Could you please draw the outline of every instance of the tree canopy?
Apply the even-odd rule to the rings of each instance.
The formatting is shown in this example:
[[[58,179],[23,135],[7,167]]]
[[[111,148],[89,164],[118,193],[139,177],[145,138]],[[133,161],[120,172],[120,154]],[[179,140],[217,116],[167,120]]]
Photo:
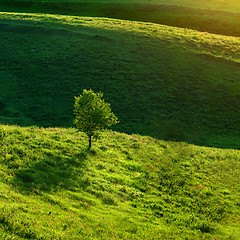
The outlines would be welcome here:
[[[113,125],[119,123],[118,119],[112,111],[111,112],[110,104],[105,102],[103,98],[103,92],[95,93],[92,89],[88,90],[84,89],[81,96],[75,96],[75,101],[74,108],[75,118],[74,123],[79,131],[86,133],[89,139],[89,148],[91,148],[92,141],[92,137],[97,138],[102,130]]]

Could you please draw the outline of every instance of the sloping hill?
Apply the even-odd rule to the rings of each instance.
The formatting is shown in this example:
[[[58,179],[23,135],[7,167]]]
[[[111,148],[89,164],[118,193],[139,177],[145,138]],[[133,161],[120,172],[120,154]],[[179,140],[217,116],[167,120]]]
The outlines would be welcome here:
[[[112,19],[40,14],[1,13],[0,77],[1,76],[0,122],[5,123],[27,125],[52,126],[72,126],[74,96],[82,92],[82,88],[91,88],[96,91],[102,91],[106,101],[110,102],[114,111],[120,119],[120,123],[116,129],[120,131],[150,135],[161,139],[187,141],[196,144],[232,148],[239,148],[240,124],[240,85],[239,54],[240,38],[230,37],[155,24]]]
[[[187,28],[219,34],[235,36],[240,36],[240,19],[239,15],[240,11],[240,5],[238,0],[230,0],[226,1],[216,0],[211,1],[207,0],[194,1],[190,0],[172,0],[168,1],[164,0],[134,0],[130,1],[120,0],[102,0],[98,1],[80,0],[63,0],[53,0],[48,1],[36,0],[0,0],[0,11],[29,12],[36,12],[60,14],[74,15],[94,17],[104,17],[139,21],[150,22],[172,26]]]
[[[0,158],[0,239],[132,239],[227,239],[238,240],[240,236],[240,181],[240,152],[235,150],[225,150],[195,146],[184,143],[167,142],[137,135],[129,135],[110,131],[104,132],[101,139],[95,143],[91,151],[86,150],[87,142],[83,134],[71,129],[6,126],[0,126],[0,131],[5,133],[5,137],[1,141],[0,149],[1,153]]]

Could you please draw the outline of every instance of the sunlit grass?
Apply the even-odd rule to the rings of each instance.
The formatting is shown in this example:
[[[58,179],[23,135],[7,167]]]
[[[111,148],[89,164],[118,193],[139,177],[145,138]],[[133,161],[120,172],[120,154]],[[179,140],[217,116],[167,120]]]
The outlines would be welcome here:
[[[103,3],[141,3],[159,5],[163,4],[166,5],[174,5],[186,7],[191,7],[196,8],[220,10],[236,12],[240,11],[240,4],[238,0],[210,0],[212,1],[206,0],[193,1],[191,0],[128,0],[130,1],[122,0],[99,0],[96,2]],[[69,4],[79,2],[79,3],[86,2],[94,2],[91,0],[67,0],[69,1],[63,0],[22,0],[22,2],[36,2],[47,3],[45,2],[52,3],[67,3]],[[6,0],[2,0],[2,2],[6,2]]]
[[[78,133],[73,129],[47,128],[49,129],[35,127],[23,128],[15,126],[0,126],[5,132],[5,136],[1,143],[1,150],[0,163],[1,167],[0,182],[0,234],[11,237],[50,239],[53,235],[55,239],[144,239],[184,239],[188,238],[207,239],[221,238],[226,239],[239,239],[240,220],[239,191],[240,158],[239,151],[199,147],[182,143],[160,141],[153,138],[108,131],[104,133],[99,141],[95,142],[92,151],[87,151],[87,141],[82,133]]]
[[[97,18],[59,15],[23,13],[12,13],[0,12],[0,18],[2,19],[20,21],[28,23],[30,21],[37,26],[43,23],[47,25],[50,24],[60,24],[77,27],[83,27],[101,30],[106,30],[114,32],[126,32],[144,37],[149,37],[167,41],[167,42],[173,46],[180,46],[185,50],[197,53],[205,54],[237,62],[240,62],[240,38],[228,36],[213,34],[205,32],[201,32],[189,29],[185,29],[150,23],[123,20],[102,18]]]
[[[102,90],[120,115],[123,130],[155,135],[160,138],[176,138],[205,145],[239,148],[237,101],[240,89],[237,67],[239,63],[240,41],[239,37],[231,37],[149,23],[104,18],[25,13],[10,13],[0,12],[2,42],[0,62],[0,95],[1,122],[10,122],[28,125],[37,120],[45,126],[54,123],[70,125],[73,97],[81,88],[92,87],[97,90]],[[60,128],[26,127],[0,125],[0,239],[158,239],[227,239],[238,240],[240,236],[240,182],[240,151],[200,147],[182,142],[170,142],[158,140],[146,136],[132,135],[111,131],[104,132],[102,138],[93,144],[93,149],[88,152],[86,136],[71,128]],[[219,1],[217,6],[214,1],[158,1],[152,0],[151,3],[178,4],[196,7],[222,9],[237,11],[239,5],[229,8],[229,3]],[[184,61],[191,61],[191,68],[184,68]],[[27,40],[32,38],[32,33],[35,38],[26,48]],[[172,136],[165,137],[164,131]],[[48,35],[47,42],[42,36]],[[219,72],[228,76],[223,78]],[[125,113],[127,105],[130,112]],[[119,46],[124,46],[122,53]],[[67,35],[68,41],[62,37]],[[6,46],[13,46],[10,50]]]
[[[150,22],[172,26],[192,29],[219,34],[234,36],[240,36],[239,29],[239,15],[240,7],[239,3],[234,0],[228,1],[221,1],[217,0],[209,1],[204,0],[198,1],[185,0],[177,1],[173,0],[169,1],[161,0],[141,0],[123,1],[119,0],[105,1],[94,1],[96,2],[82,0],[74,1],[63,1],[59,0],[53,1],[27,0],[17,1],[11,0],[13,1],[0,0],[0,8],[2,11],[31,12],[36,12],[60,14],[96,17],[103,17],[136,21]]]

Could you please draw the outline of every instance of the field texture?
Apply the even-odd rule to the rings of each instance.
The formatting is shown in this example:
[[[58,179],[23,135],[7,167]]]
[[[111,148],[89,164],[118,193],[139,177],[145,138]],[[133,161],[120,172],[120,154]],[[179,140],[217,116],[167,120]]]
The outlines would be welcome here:
[[[54,13],[70,15],[75,15],[97,17],[103,17],[119,19],[144,21],[145,22],[150,22],[192,29],[214,33],[235,36],[240,36],[240,3],[236,0],[225,1],[215,0],[210,1],[206,0],[195,1],[191,0],[170,0],[172,1],[155,0],[145,1],[147,0],[127,1],[116,0],[108,1],[87,1],[83,0],[67,1],[58,0],[52,1],[28,0],[22,1],[24,0],[0,0],[0,11],[31,12]]]
[[[219,0],[154,0],[124,1],[118,0],[80,1],[0,0],[0,239],[9,240],[37,239],[46,240],[98,240],[103,239],[166,240],[170,239],[209,240],[223,239],[240,240],[240,68],[240,2],[236,0],[225,1]],[[103,92],[105,101],[111,103],[111,108],[120,121],[113,130],[104,131],[91,150],[87,148],[88,142],[85,135],[73,128],[73,114],[74,96],[81,94],[84,88]]]
[[[95,143],[91,151],[87,150],[87,140],[85,136],[73,129],[0,126],[1,142],[0,149],[1,153],[0,158],[0,238],[5,240],[16,239],[71,239],[132,239],[136,240],[151,239],[223,239],[240,240],[240,180],[240,152],[236,150],[223,150],[196,146],[183,143],[167,142],[137,135],[128,135],[110,131],[104,132],[101,139]]]
[[[1,40],[0,71],[1,80],[0,119],[2,123],[45,126],[72,126],[73,120],[73,108],[74,96],[80,94],[83,88],[91,88],[95,91],[102,91],[106,101],[111,103],[113,111],[120,118],[120,123],[116,129],[123,132],[144,134],[153,136],[161,139],[185,141],[196,144],[229,148],[239,148],[240,120],[240,71],[239,66],[240,38],[225,36],[149,23],[112,19],[40,14],[0,13],[1,30],[0,35]]]

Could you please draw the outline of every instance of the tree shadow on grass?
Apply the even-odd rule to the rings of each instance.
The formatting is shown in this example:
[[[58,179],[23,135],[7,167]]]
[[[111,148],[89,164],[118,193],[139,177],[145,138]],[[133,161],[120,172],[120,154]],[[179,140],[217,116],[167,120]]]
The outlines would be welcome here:
[[[39,191],[48,192],[55,192],[63,188],[73,191],[77,189],[83,189],[87,187],[88,183],[83,180],[84,172],[86,168],[86,160],[88,155],[93,153],[88,150],[84,150],[71,157],[62,156],[55,153],[49,153],[47,156],[24,168],[17,170],[15,176],[11,182],[14,186],[20,190],[25,192],[26,194],[33,191],[35,192]]]

